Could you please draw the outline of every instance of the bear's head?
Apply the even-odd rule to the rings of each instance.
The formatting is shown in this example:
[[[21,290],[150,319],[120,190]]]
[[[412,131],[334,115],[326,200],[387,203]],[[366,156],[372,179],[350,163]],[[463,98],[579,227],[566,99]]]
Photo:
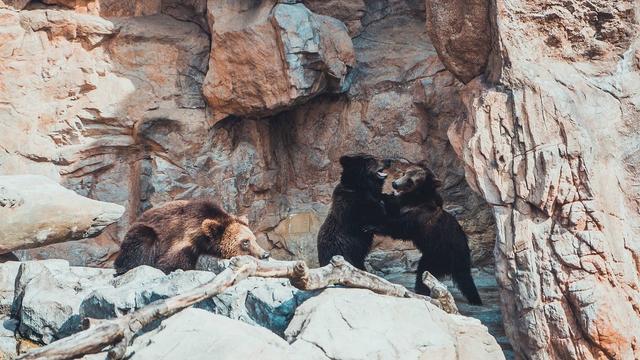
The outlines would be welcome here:
[[[416,190],[417,189],[421,189],[435,192],[437,188],[441,187],[442,183],[435,175],[424,161],[415,165],[409,166],[404,172],[400,178],[393,180],[392,185],[393,189],[401,193],[408,193]]]
[[[248,226],[248,220],[245,216],[238,217],[230,215],[222,220],[214,219],[205,219],[201,225],[203,231],[209,238],[212,243],[217,244],[217,251],[221,257],[226,258],[243,255],[250,255],[262,259],[266,259],[270,257],[270,253],[266,251],[258,244],[255,236]]]
[[[389,165],[386,161],[381,164],[375,157],[367,154],[358,153],[341,156],[340,163],[342,167],[341,183],[349,188],[362,188],[377,193],[381,193],[387,175],[384,170]]]

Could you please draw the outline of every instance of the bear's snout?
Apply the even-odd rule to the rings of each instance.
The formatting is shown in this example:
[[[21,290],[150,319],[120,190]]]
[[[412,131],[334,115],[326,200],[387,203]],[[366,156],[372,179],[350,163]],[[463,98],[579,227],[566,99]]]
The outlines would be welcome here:
[[[264,251],[260,257],[260,259],[267,259],[271,257],[270,252],[266,251],[265,252]]]
[[[397,180],[394,180],[391,185],[393,186],[391,187],[395,190],[398,190],[399,184],[398,185]]]

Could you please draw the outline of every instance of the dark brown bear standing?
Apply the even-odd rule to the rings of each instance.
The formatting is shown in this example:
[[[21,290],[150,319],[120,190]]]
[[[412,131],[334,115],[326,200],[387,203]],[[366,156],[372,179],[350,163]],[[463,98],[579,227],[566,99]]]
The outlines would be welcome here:
[[[320,228],[317,239],[319,262],[321,266],[328,264],[333,256],[341,255],[349,262],[356,267],[364,270],[364,259],[369,252],[373,239],[373,234],[364,231],[365,226],[377,224],[384,220],[385,213],[384,204],[382,200],[382,189],[386,176],[384,169],[373,156],[365,154],[344,155],[340,159],[342,170],[340,182],[333,191],[331,209],[325,221]]]
[[[120,252],[114,263],[118,275],[140,265],[149,265],[168,273],[178,269],[189,270],[194,269],[199,255],[206,254],[226,258],[241,255],[250,255],[266,259],[270,254],[261,248],[256,241],[256,237],[249,228],[246,220],[229,214],[212,202],[201,200],[180,200],[166,203],[143,213],[129,229],[121,246]]]
[[[471,274],[471,260],[467,237],[462,228],[454,216],[443,210],[443,201],[437,190],[442,184],[424,162],[407,169],[401,177],[392,182],[392,187],[400,193],[398,196],[385,198],[389,216],[383,225],[371,227],[374,232],[390,236],[399,239],[411,240],[422,253],[418,266],[415,291],[420,294],[429,295],[429,290],[422,281],[422,273],[427,270],[437,278],[450,274],[457,286],[471,304],[480,305],[482,303]]]

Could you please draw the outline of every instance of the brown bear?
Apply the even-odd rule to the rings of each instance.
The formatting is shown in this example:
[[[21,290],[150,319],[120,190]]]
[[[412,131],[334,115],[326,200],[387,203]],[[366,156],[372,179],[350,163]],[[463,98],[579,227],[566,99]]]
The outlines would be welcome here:
[[[384,197],[388,216],[381,225],[368,227],[370,231],[400,239],[411,240],[421,252],[422,256],[418,264],[415,291],[420,294],[429,295],[429,289],[422,283],[422,272],[428,271],[438,278],[450,274],[457,286],[471,304],[478,305],[482,303],[471,274],[471,260],[467,237],[462,228],[454,216],[443,209],[443,201],[437,190],[441,186],[441,182],[435,176],[424,161],[417,165],[409,167],[401,177],[392,182],[392,186],[400,195]]]
[[[169,202],[146,211],[130,227],[121,245],[120,252],[114,263],[117,275],[141,265],[148,265],[159,269],[166,273],[179,269],[188,270],[194,269],[199,255],[206,254],[226,258],[241,255],[250,255],[264,259],[269,257],[269,253],[261,248],[245,219],[228,214],[213,202],[204,200],[180,200]]]

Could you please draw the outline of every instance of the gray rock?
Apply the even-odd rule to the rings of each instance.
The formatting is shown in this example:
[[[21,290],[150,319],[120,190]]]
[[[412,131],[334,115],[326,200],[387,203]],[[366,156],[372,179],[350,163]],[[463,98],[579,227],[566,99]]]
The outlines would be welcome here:
[[[198,258],[195,269],[198,270],[209,271],[218,274],[225,269],[229,267],[230,261],[229,259],[223,259],[207,255],[203,255]]]
[[[20,321],[19,331],[22,336],[32,340],[47,344],[55,340],[73,333],[79,329],[80,322],[79,309],[84,298],[94,289],[107,286],[113,277],[114,271],[109,269],[70,267],[66,261],[44,261],[42,262],[28,262],[21,265],[16,282],[14,312]]]
[[[420,250],[391,250],[385,249],[383,250],[374,250],[367,256],[366,261],[369,271],[379,275],[384,275],[408,272],[415,272],[421,256]]]
[[[154,301],[167,298],[192,289],[214,279],[215,274],[203,271],[177,271],[167,275],[157,269],[146,266],[140,266],[112,280],[107,287],[102,287],[91,292],[82,302],[80,309],[80,316],[102,319],[120,316],[142,307]]]
[[[259,325],[265,327],[278,334],[283,334],[296,309],[303,301],[312,296],[313,292],[301,291],[292,286],[288,280],[284,279],[254,278],[248,278],[237,285],[227,290],[201,306],[216,313],[254,325]]]
[[[286,338],[295,350],[309,352],[311,347],[332,359],[423,359],[427,358],[460,360],[469,359],[505,359],[496,341],[478,320],[458,315],[451,315],[421,300],[390,297],[377,295],[368,290],[331,288],[323,291],[320,295],[308,300],[299,307],[285,332]]]
[[[111,318],[122,315],[159,299],[164,299],[197,287],[213,279],[215,274],[208,271],[177,271],[167,275],[156,269],[146,266],[140,266],[109,282],[109,286],[101,287],[91,292],[81,303],[79,317],[104,318]],[[301,291],[290,285],[289,280],[281,279],[248,278],[215,297],[195,305],[195,307],[203,309],[251,324],[265,327],[279,334],[283,334],[298,305],[314,293]],[[228,261],[223,260],[219,261],[209,257],[202,257],[199,263],[205,266],[213,267],[219,272],[228,266]]]
[[[290,348],[287,342],[265,329],[249,325],[221,316],[212,314],[200,309],[187,309],[163,321],[157,329],[141,336],[134,341],[133,345],[129,347],[127,356],[132,356],[132,359],[196,359],[287,359]]]
[[[15,333],[18,325],[18,321],[9,317],[5,316],[0,318],[0,359],[9,359],[13,358],[17,356],[17,341],[15,337]]]
[[[19,262],[10,261],[0,264],[0,314],[5,315],[10,314],[14,300],[15,286],[15,281],[18,274],[21,263]]]
[[[16,175],[14,176],[0,176],[0,216],[3,220],[0,224],[0,253],[6,253],[14,250],[32,248],[50,244],[93,237],[99,235],[105,227],[117,221],[122,215],[125,209],[120,205],[89,199],[63,187],[45,176],[27,175]]]

